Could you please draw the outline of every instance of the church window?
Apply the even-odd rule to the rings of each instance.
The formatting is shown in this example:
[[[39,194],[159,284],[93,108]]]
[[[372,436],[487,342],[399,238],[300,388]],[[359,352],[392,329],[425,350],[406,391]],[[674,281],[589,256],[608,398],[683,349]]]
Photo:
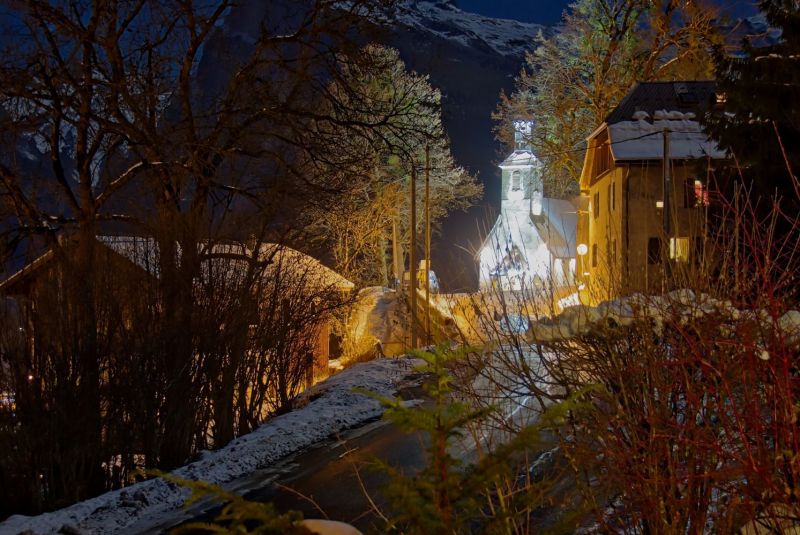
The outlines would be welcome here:
[[[515,170],[512,174],[512,180],[511,191],[520,191],[522,187],[522,178],[520,170]]]

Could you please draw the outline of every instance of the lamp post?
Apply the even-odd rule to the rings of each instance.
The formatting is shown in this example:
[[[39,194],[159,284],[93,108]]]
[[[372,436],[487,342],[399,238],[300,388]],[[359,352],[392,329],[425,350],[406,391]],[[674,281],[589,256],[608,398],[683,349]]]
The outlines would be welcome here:
[[[583,243],[577,245],[576,249],[578,256],[579,254],[580,262],[579,268],[581,284],[586,288],[586,277],[588,272],[584,271],[585,269],[584,258],[588,251],[588,246]],[[579,284],[578,288],[578,292],[579,300],[580,302],[581,289]]]

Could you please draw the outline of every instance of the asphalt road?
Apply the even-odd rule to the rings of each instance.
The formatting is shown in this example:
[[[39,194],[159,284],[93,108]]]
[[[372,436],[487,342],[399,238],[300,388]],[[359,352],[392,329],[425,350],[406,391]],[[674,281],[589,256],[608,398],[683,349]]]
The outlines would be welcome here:
[[[379,459],[411,475],[424,465],[422,436],[406,434],[393,425],[379,422],[348,436],[335,444],[322,446],[298,456],[293,462],[298,468],[283,478],[279,478],[271,484],[245,494],[248,499],[258,501],[272,501],[279,510],[299,510],[308,518],[327,517],[352,524],[365,532],[379,532],[382,524],[371,501],[380,508],[385,505],[380,490],[388,478],[375,468],[374,459]]]
[[[281,511],[298,510],[307,518],[327,518],[352,524],[365,533],[382,533],[383,522],[376,510],[386,506],[380,492],[388,477],[374,468],[374,460],[378,459],[407,474],[412,474],[424,466],[424,438],[422,434],[407,434],[385,420],[377,420],[344,433],[342,436],[289,457],[269,468],[260,470],[225,485],[226,489],[237,493],[252,501],[271,502]],[[213,520],[220,508],[213,504],[201,502],[172,518],[157,525],[142,526],[134,531],[138,533],[162,533],[184,522]],[[502,409],[508,419],[519,425],[527,422],[537,411],[531,411],[535,402],[528,396],[518,396],[515,401],[510,401]],[[398,393],[403,399],[425,399],[425,394],[421,387],[412,387]],[[455,447],[462,449],[456,455],[466,459],[474,453],[474,443]]]
[[[326,518],[351,523],[365,533],[381,532],[383,523],[372,504],[380,507],[386,504],[380,495],[380,490],[388,478],[374,468],[374,460],[379,459],[406,473],[412,474],[424,465],[424,440],[422,434],[406,434],[388,421],[378,420],[344,433],[337,439],[326,442],[287,458],[267,469],[260,470],[225,485],[226,489],[236,492],[251,501],[272,502],[279,511],[300,510],[306,518]],[[187,511],[157,525],[135,530],[139,533],[164,533],[180,524],[195,521],[206,521],[214,519],[220,507],[207,502],[197,504]],[[403,390],[400,394],[404,399],[421,399],[424,394],[419,387]]]

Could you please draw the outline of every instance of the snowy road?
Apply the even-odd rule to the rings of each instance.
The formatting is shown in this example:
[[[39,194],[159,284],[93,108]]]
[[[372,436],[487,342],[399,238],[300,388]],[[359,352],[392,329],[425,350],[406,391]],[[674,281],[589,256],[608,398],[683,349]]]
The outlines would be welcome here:
[[[386,421],[377,420],[343,434],[339,440],[325,442],[285,460],[270,469],[259,471],[226,486],[251,500],[273,503],[280,511],[298,510],[308,518],[329,517],[333,520],[348,522],[365,532],[382,532],[382,522],[370,501],[379,507],[384,505],[380,490],[387,478],[382,474],[369,469],[375,458],[407,473],[413,473],[424,465],[424,436],[420,434],[407,434]],[[533,422],[538,414],[538,402],[529,395],[522,394],[503,402],[500,408],[510,428],[518,428]],[[211,520],[220,508],[211,504],[205,504],[158,526],[163,530],[185,521],[188,517],[195,521]],[[467,438],[463,443],[454,444],[453,454],[469,460],[477,453],[473,438]],[[402,389],[398,394],[405,399],[422,399],[426,396],[420,387]],[[507,431],[494,431],[492,436],[485,436],[484,441],[494,443],[507,437]],[[136,533],[153,532],[145,530]]]
[[[324,518],[326,514],[331,519],[351,523],[365,532],[380,532],[381,520],[376,516],[370,503],[370,498],[380,506],[384,503],[379,492],[387,477],[368,468],[375,457],[411,474],[424,465],[423,437],[417,434],[409,435],[386,421],[378,420],[344,434],[339,440],[326,442],[285,460],[269,470],[262,470],[234,483],[233,487],[246,498],[255,501],[272,502],[281,511],[299,510],[308,518]],[[213,518],[219,507],[207,506],[192,511],[194,520],[207,520]],[[402,397],[414,399],[422,394],[418,389],[401,391]],[[174,526],[176,521],[158,526],[161,530]],[[133,533],[153,533],[151,529]],[[362,487],[370,494],[368,499]]]
[[[275,466],[288,456],[307,449],[331,436],[376,420],[384,412],[377,401],[353,390],[356,386],[389,397],[420,378],[413,368],[419,360],[399,358],[395,359],[380,359],[356,365],[312,388],[307,405],[289,413],[273,418],[250,434],[239,437],[218,451],[204,453],[201,459],[174,471],[177,477],[200,480],[226,486],[243,478],[249,477],[265,467]],[[188,490],[155,478],[75,504],[61,510],[33,517],[15,515],[0,524],[0,534],[27,532],[35,534],[64,532],[87,533],[110,533],[157,532],[164,523],[181,515],[181,507],[188,495]]]

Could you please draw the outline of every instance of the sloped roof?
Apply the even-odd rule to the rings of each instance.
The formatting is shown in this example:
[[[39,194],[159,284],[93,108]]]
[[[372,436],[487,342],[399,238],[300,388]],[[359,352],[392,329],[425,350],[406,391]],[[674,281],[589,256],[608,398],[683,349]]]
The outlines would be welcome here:
[[[539,160],[531,151],[522,149],[517,149],[502,162],[498,165],[502,168],[509,166],[517,166],[534,165],[538,164]]]
[[[152,238],[135,236],[112,236],[100,235],[96,237],[97,241],[116,253],[130,261],[148,273],[159,276],[158,247],[157,241]]]
[[[241,243],[230,242],[214,244],[203,253],[224,257],[228,255],[243,259],[252,258],[268,262],[264,269],[266,274],[277,266],[291,266],[295,272],[300,273],[302,277],[302,284],[309,284],[315,287],[335,287],[342,290],[350,290],[354,288],[353,283],[312,257],[289,247],[271,243],[261,245],[257,258],[249,247]],[[96,236],[97,241],[115,253],[131,262],[146,272],[158,278],[159,274],[158,251],[158,243],[153,238],[133,236]],[[52,247],[33,261],[0,283],[0,292],[44,266],[54,258]],[[181,254],[180,246],[177,244],[177,255]],[[197,248],[202,248],[208,245],[200,243]]]
[[[547,246],[553,257],[560,258],[576,258],[577,212],[576,204],[568,200],[549,198],[543,198],[542,203],[542,212],[539,216],[531,214],[531,220],[540,236]]]
[[[318,260],[306,254],[286,246],[270,243],[261,245],[259,253],[259,260],[271,260],[271,265],[284,266],[288,265],[303,273],[305,282],[326,287],[334,287],[344,290],[352,290],[355,285],[337,272],[324,265]]]
[[[608,125],[608,130],[611,152],[615,161],[636,160],[662,160],[664,155],[664,131],[669,130],[669,158],[674,159],[693,159],[707,156],[716,159],[726,159],[726,154],[715,142],[710,140],[696,120],[683,118],[681,112],[656,111],[654,116],[666,118],[650,122],[644,118],[637,120],[616,122]]]
[[[636,112],[645,112],[652,118],[657,110],[673,110],[685,113],[692,112],[699,115],[707,110],[716,102],[716,83],[712,81],[676,81],[674,82],[639,82],[606,118],[604,122],[610,125],[618,122],[634,120]]]

